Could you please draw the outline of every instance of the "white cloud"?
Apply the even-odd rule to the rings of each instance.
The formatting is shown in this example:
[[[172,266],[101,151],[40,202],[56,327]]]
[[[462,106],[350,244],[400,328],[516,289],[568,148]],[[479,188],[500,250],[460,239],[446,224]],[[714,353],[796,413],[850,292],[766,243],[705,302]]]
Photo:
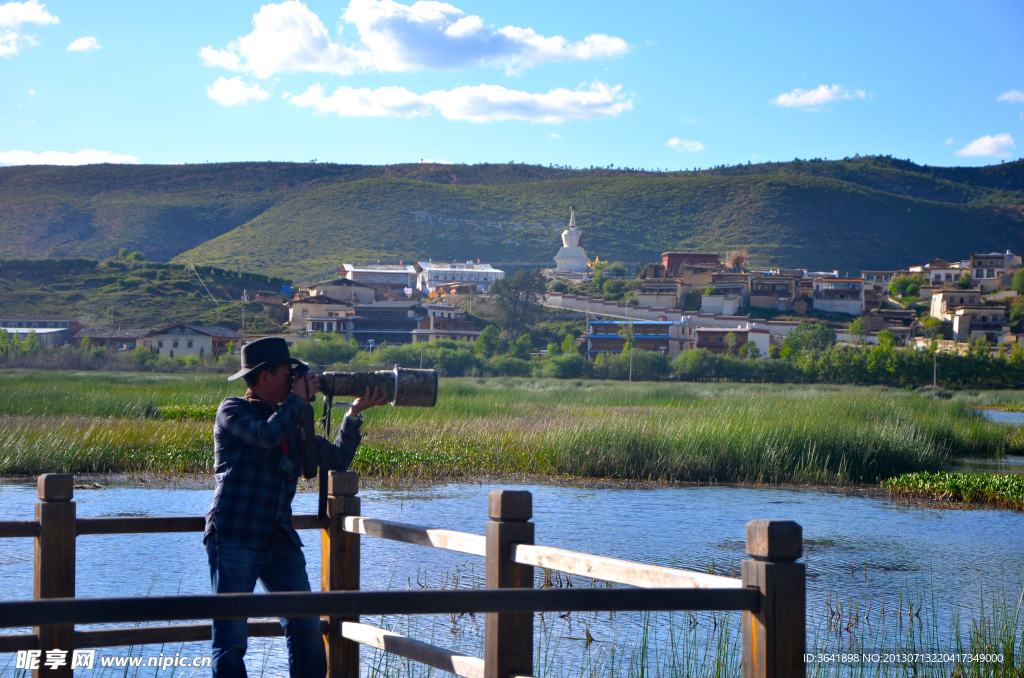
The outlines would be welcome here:
[[[499,65],[511,69],[551,62],[577,61],[620,56],[629,51],[628,43],[619,38],[602,34],[588,35],[582,41],[570,42],[560,36],[543,36],[533,30],[509,25],[497,30],[489,28],[480,16],[468,15],[449,3],[420,1],[408,6],[389,0],[352,0],[342,18],[357,27],[362,43],[372,52],[374,68],[384,71],[409,71],[421,69],[452,69]]]
[[[956,155],[972,157],[977,156],[986,156],[1007,157],[1011,155],[1010,150],[1016,147],[1013,139],[1007,132],[993,136],[987,135],[979,138],[969,143],[957,152]]]
[[[704,149],[704,144],[698,141],[690,140],[684,140],[678,137],[673,137],[664,144],[668,147],[681,152],[696,152]]]
[[[28,91],[30,98],[34,98],[37,93],[36,90],[30,89]]]
[[[770,101],[770,103],[784,107],[794,107],[806,109],[815,109],[830,103],[846,100],[865,99],[866,93],[862,90],[852,90],[836,84],[829,86],[823,84],[812,90],[804,90],[796,87],[792,92],[781,94]]]
[[[629,46],[622,38],[594,33],[575,43],[560,36],[543,36],[528,28],[509,26],[496,30],[487,27],[480,16],[468,15],[448,3],[422,0],[409,6],[390,0],[352,0],[342,17],[343,21],[356,27],[362,44],[359,48],[333,41],[320,18],[299,0],[288,0],[282,3],[264,5],[253,18],[254,31],[230,43],[226,49],[216,50],[209,46],[202,48],[199,53],[205,64],[268,78],[277,73],[298,71],[327,72],[347,75],[357,71],[405,72],[426,69],[457,69],[481,66],[502,66],[511,71],[543,63],[587,60],[620,56],[628,52]]]
[[[215,50],[209,46],[202,48],[199,53],[206,65],[251,74],[260,78],[268,78],[277,73],[302,71],[347,74],[369,63],[369,55],[349,49],[331,40],[329,33],[319,17],[298,0],[289,0],[280,4],[265,4],[253,17],[254,31],[234,41],[224,50]]]
[[[558,123],[578,119],[593,119],[618,116],[621,112],[632,109],[634,103],[621,92],[621,85],[611,86],[596,81],[588,87],[572,90],[557,88],[545,93],[528,93],[494,85],[465,86],[446,91],[440,90],[428,93],[422,97],[437,108],[445,118],[453,120],[464,120],[472,122],[484,122],[514,120],[526,120],[537,123]]]
[[[224,106],[247,105],[253,102],[263,101],[269,98],[269,92],[263,89],[257,83],[249,84],[244,83],[240,75],[229,79],[222,77],[218,78],[212,86],[207,87],[208,97]]]
[[[314,85],[305,92],[290,99],[290,103],[304,107],[313,107],[317,113],[332,113],[353,117],[409,117],[430,115],[432,107],[447,119],[475,122],[522,120],[539,123],[559,123],[575,119],[592,119],[619,115],[623,111],[632,109],[633,102],[621,93],[621,86],[612,87],[596,81],[588,87],[572,90],[560,88],[544,93],[529,93],[492,85],[464,86],[449,90],[438,90],[419,95],[401,87],[382,87],[377,89],[340,87],[326,98],[319,84]]]
[[[680,118],[681,121],[688,124],[693,124],[697,122],[696,120],[684,116]]]
[[[1015,103],[1024,103],[1024,91],[1011,89],[997,97],[997,101],[1003,101]]]
[[[37,44],[32,36],[23,34],[19,30],[22,24],[29,24],[46,25],[59,23],[58,17],[51,15],[44,6],[35,0],[29,0],[25,2],[10,2],[0,5],[0,56],[8,58],[19,53],[23,44],[33,45]]]
[[[412,117],[430,114],[430,106],[418,95],[402,87],[389,86],[376,89],[340,87],[330,96],[324,97],[322,88],[318,83],[308,89],[303,94],[292,97],[288,102],[301,107],[313,107],[318,114],[335,113],[340,116],[351,117]]]
[[[949,138],[947,138],[944,143],[946,145],[952,145],[952,144],[954,141],[955,140],[951,137]]]
[[[555,133],[552,133],[548,135],[549,138],[554,139],[559,139],[563,138],[559,134]]]
[[[89,37],[83,37],[75,40],[67,47],[67,51],[88,51],[102,49],[96,38],[91,36]]]
[[[35,153],[28,151],[0,151],[0,166],[21,165],[81,165],[101,163],[133,164],[139,162],[138,157],[120,154],[114,154],[107,151],[99,151],[91,149],[87,149],[73,153],[58,151],[47,151],[40,153]]]

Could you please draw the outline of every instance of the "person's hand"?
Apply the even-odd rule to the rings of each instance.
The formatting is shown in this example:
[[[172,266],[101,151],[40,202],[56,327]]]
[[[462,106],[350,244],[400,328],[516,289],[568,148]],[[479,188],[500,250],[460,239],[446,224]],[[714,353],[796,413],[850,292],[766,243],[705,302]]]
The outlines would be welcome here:
[[[293,392],[307,402],[312,402],[315,398],[316,394],[319,390],[319,378],[315,373],[309,372],[303,378],[297,379],[293,386]]]
[[[358,416],[365,410],[374,407],[383,405],[390,402],[390,398],[386,393],[378,395],[378,388],[374,387],[372,395],[368,386],[364,396],[355,400],[352,405],[349,412],[351,416]]]

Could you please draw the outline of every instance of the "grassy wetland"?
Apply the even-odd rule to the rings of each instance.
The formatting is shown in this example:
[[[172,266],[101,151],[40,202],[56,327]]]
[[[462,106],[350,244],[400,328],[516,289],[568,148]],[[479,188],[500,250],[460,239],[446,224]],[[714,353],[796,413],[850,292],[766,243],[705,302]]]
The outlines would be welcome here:
[[[922,397],[915,393],[879,387],[614,382],[500,378],[443,379],[436,409],[378,408],[366,413],[365,438],[353,470],[382,479],[446,480],[478,476],[522,475],[678,482],[736,482],[834,485],[873,483],[907,473],[938,470],[956,457],[1019,454],[1024,445],[1019,428],[992,423],[974,413],[975,399]],[[0,475],[32,475],[44,472],[206,474],[212,470],[212,423],[218,401],[244,389],[218,375],[25,371],[5,371],[0,403]]]

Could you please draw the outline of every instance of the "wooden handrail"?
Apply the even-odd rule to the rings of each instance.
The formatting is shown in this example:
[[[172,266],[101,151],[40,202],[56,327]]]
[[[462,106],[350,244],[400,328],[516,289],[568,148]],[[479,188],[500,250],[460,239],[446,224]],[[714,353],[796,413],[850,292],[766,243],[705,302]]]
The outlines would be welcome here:
[[[506,612],[598,611],[760,610],[761,593],[755,589],[635,589],[581,588],[577,589],[496,589],[397,591],[356,591],[175,596],[142,596],[99,598],[57,598],[17,601],[0,601],[0,627],[167,621],[190,619],[223,619],[234,618],[393,615]]]
[[[443,529],[437,529],[359,516],[349,516],[344,519],[344,530],[351,533],[460,552],[485,557],[485,536]]]
[[[25,520],[21,521],[0,521],[0,538],[12,538],[37,537],[39,534],[40,525],[38,520]]]
[[[511,544],[509,550],[509,559],[516,563],[544,568],[605,581],[644,588],[696,588],[715,589],[742,588],[742,583],[739,578],[731,578],[688,570],[677,569],[576,552],[547,546],[524,544]]]
[[[341,630],[342,636],[350,640],[376,648],[465,678],[484,678],[484,660],[442,648],[373,626],[354,622],[344,622]]]

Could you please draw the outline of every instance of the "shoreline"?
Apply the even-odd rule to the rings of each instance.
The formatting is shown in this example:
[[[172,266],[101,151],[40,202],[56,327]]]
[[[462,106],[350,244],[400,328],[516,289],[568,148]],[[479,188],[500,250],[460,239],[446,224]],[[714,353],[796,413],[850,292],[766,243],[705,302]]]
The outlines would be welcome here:
[[[1011,507],[984,500],[967,501],[951,499],[940,499],[924,496],[900,495],[880,485],[859,484],[833,485],[780,483],[702,482],[664,481],[519,475],[501,476],[479,475],[465,478],[430,481],[413,479],[384,479],[360,476],[360,490],[406,491],[450,484],[485,485],[506,483],[512,485],[541,485],[570,488],[644,491],[671,488],[723,487],[742,489],[768,489],[794,491],[814,491],[868,499],[888,501],[900,506],[924,509],[991,510],[1019,511]],[[103,473],[75,475],[75,489],[85,491],[105,489],[109,486],[133,486],[139,489],[170,490],[211,490],[215,487],[212,477],[171,476],[163,474],[150,474]],[[0,485],[13,484],[32,485],[38,476],[0,476]],[[317,492],[316,484],[300,480],[296,494],[311,494]]]

